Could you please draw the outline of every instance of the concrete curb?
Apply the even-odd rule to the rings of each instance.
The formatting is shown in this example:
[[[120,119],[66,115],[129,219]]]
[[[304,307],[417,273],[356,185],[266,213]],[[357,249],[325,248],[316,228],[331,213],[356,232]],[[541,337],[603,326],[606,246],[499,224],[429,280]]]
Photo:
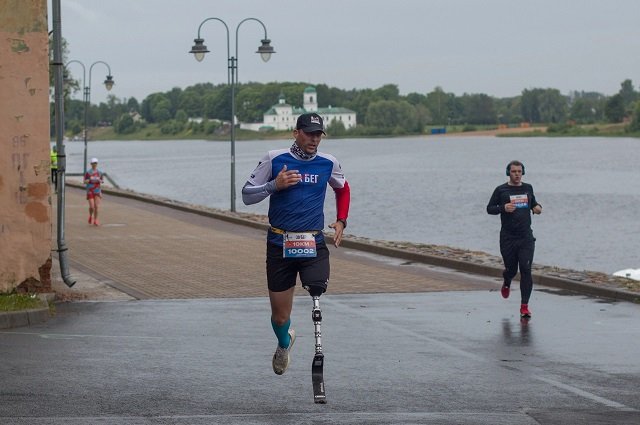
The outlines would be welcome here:
[[[43,307],[39,308],[6,312],[0,312],[0,329],[6,329],[27,326],[46,322],[50,316],[50,311],[47,302],[43,299]]]
[[[389,257],[397,258],[481,275],[502,278],[502,268],[462,261],[454,259],[407,251],[395,248],[379,246],[363,242],[350,240],[345,238],[342,242],[342,246],[353,249]],[[627,301],[640,304],[640,293],[573,280],[533,272],[533,276],[535,284],[598,297]],[[270,226],[240,217],[236,217],[225,214],[202,210],[168,199],[158,199],[151,196],[127,191],[103,188],[104,193],[163,206],[232,223],[259,229],[267,230]],[[76,188],[84,189],[84,185],[73,183],[65,183]],[[328,235],[327,239],[331,242],[332,238]]]
[[[502,278],[502,269],[488,265],[472,263],[444,257],[439,257],[426,254],[410,252],[395,248],[383,247],[356,241],[343,240],[342,245],[346,247],[389,257],[404,259],[409,261],[418,262],[491,277]],[[600,286],[593,284],[537,273],[533,273],[534,282],[539,285],[600,297],[640,303],[640,294],[620,289]]]

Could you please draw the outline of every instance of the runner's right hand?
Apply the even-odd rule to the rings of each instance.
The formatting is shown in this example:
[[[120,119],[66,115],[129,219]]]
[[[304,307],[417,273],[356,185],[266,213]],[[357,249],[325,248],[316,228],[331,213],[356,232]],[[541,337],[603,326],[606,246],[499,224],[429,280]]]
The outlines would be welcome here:
[[[301,176],[298,170],[287,170],[287,166],[285,164],[276,177],[276,189],[281,190],[285,189],[296,184],[301,180]]]

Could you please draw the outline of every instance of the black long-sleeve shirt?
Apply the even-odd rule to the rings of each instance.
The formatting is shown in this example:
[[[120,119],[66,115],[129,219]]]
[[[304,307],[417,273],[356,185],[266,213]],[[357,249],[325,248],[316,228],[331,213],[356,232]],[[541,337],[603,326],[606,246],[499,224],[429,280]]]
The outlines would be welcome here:
[[[523,183],[519,186],[513,186],[505,183],[495,188],[487,206],[487,213],[494,215],[500,214],[501,218],[501,234],[508,236],[521,237],[531,235],[531,211],[535,206],[539,205],[534,194],[533,187],[529,184]],[[516,210],[510,213],[506,212],[504,206],[510,202],[516,204]]]

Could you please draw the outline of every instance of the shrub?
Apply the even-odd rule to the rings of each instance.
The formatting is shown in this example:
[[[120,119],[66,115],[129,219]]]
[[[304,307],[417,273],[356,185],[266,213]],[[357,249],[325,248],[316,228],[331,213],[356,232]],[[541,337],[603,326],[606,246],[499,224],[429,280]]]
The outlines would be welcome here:
[[[161,124],[160,129],[161,133],[164,134],[177,134],[184,130],[185,125],[181,122],[176,121],[178,120],[171,119]]]
[[[550,124],[547,128],[547,132],[550,133],[554,133],[558,134],[563,133],[568,133],[570,128],[569,124],[563,123],[558,123],[554,124]]]
[[[128,134],[133,133],[136,129],[136,125],[131,116],[127,112],[115,120],[114,125],[114,129],[115,133],[120,134]]]

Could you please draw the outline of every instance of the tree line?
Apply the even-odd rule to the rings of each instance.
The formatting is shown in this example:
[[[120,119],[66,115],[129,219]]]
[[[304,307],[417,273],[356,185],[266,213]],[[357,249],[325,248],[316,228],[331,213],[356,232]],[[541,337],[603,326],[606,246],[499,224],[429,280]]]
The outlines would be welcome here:
[[[465,94],[458,96],[438,87],[427,93],[412,93],[401,95],[397,85],[388,84],[376,89],[357,89],[345,90],[321,84],[314,84],[321,107],[338,106],[356,111],[358,126],[347,131],[339,122],[328,123],[328,131],[332,136],[351,135],[388,135],[419,134],[429,127],[464,126],[471,128],[476,126],[517,125],[521,123],[553,125],[611,123],[630,121],[629,130],[640,131],[640,93],[634,88],[631,79],[622,81],[619,91],[610,97],[594,92],[577,91],[564,95],[554,88],[538,88],[526,89],[516,97],[498,98],[483,94]],[[226,84],[215,85],[204,83],[151,94],[140,102],[134,98],[119,99],[112,95],[99,105],[90,105],[88,112],[88,127],[112,125],[117,133],[131,133],[149,124],[156,124],[166,134],[177,134],[187,129],[194,133],[210,134],[221,129],[224,121],[231,121],[231,88]],[[284,96],[288,104],[302,108],[303,91],[310,84],[305,82],[262,83],[250,82],[237,85],[236,91],[236,118],[242,122],[261,122],[265,111],[277,104],[280,96]],[[65,111],[66,127],[71,134],[81,133],[84,123],[84,103],[67,97]]]

